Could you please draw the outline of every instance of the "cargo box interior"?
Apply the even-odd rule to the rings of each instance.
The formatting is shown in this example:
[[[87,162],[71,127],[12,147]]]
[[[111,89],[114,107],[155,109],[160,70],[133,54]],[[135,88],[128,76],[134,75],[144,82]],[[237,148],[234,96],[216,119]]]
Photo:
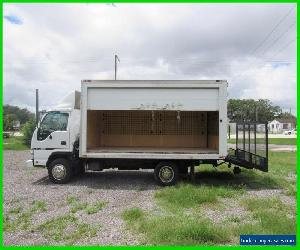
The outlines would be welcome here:
[[[219,145],[219,133],[218,112],[214,111],[210,112],[190,111],[161,111],[141,110],[115,111],[87,110],[87,152],[147,152],[192,153],[218,153]]]

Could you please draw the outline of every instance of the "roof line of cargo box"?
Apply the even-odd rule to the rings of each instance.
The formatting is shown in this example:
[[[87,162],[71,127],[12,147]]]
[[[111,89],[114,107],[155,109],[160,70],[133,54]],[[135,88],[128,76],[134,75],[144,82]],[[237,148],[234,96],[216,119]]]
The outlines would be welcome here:
[[[82,80],[82,82],[96,82],[103,83],[101,82],[118,83],[123,82],[140,83],[144,83],[157,82],[155,83],[161,82],[171,84],[175,82],[180,83],[186,82],[191,83],[205,84],[210,83],[223,83],[228,81],[226,80],[89,80],[85,79],[87,80]]]

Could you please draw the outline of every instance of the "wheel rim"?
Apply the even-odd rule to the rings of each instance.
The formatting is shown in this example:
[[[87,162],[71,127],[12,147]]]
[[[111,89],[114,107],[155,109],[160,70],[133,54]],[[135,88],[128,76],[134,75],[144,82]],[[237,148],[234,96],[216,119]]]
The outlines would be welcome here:
[[[171,182],[173,180],[174,176],[174,172],[172,168],[173,167],[168,166],[165,166],[161,167],[161,168],[159,172],[159,178],[160,178],[162,182],[167,183]]]
[[[64,178],[66,175],[66,170],[65,166],[61,164],[58,164],[54,166],[52,170],[52,174],[53,176],[56,180],[60,180],[64,179]]]

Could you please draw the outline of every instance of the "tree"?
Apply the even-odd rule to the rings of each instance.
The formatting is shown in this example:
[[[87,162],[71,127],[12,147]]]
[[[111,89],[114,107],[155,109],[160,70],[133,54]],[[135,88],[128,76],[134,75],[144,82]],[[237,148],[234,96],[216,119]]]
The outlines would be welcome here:
[[[30,120],[26,122],[22,129],[23,136],[23,140],[25,145],[30,146],[31,142],[31,139],[36,126],[36,124],[35,119],[30,119]]]
[[[277,118],[286,120],[291,122],[295,124],[296,126],[297,122],[297,118],[295,116],[288,112],[284,112],[280,114],[279,114]]]
[[[14,122],[18,120],[16,115],[14,114],[7,114],[3,116],[3,127],[4,131],[6,131],[13,130],[13,126]]]
[[[264,122],[273,120],[277,116],[282,113],[281,108],[272,104],[270,100],[266,99],[261,99],[257,100],[251,99],[230,99],[228,102],[228,116],[231,122],[239,122],[243,121],[250,122],[258,121],[256,122]]]
[[[16,106],[6,105],[4,105],[3,108],[3,129],[7,131],[8,130],[12,130],[13,128],[13,123],[17,121],[19,121],[21,125],[25,124],[28,121],[35,118],[34,114],[25,108],[23,108],[23,109]]]

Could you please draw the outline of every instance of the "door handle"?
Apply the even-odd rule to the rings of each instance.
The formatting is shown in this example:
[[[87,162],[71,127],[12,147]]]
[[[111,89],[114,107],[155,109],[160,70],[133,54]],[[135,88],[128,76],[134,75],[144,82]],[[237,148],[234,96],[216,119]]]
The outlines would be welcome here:
[[[61,141],[61,145],[66,145],[66,141]]]

